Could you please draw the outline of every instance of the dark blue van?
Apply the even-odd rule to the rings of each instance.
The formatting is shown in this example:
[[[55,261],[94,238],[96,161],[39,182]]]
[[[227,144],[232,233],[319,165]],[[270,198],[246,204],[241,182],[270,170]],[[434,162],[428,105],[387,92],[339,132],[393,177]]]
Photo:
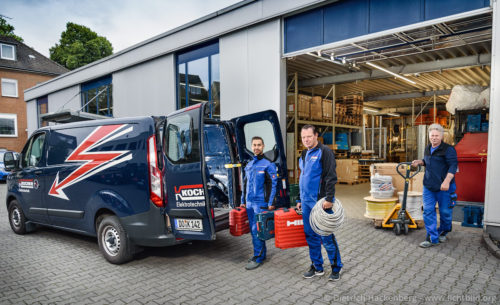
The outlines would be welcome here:
[[[236,118],[229,121],[221,121],[208,118],[208,104],[203,103],[177,111],[165,117],[126,118],[80,122],[46,127],[36,130],[28,140],[18,160],[6,152],[5,164],[10,173],[7,179],[7,196],[6,201],[11,228],[17,235],[32,231],[39,224],[97,237],[100,250],[109,262],[119,264],[131,260],[138,246],[151,246],[158,247],[177,244],[190,240],[215,240],[217,231],[228,228],[230,209],[240,204],[242,166],[252,158],[250,142],[252,137],[257,135],[264,138],[266,149],[265,156],[275,164],[280,178],[277,189],[276,206],[289,206],[287,171],[283,144],[277,114],[273,111],[266,111]]]

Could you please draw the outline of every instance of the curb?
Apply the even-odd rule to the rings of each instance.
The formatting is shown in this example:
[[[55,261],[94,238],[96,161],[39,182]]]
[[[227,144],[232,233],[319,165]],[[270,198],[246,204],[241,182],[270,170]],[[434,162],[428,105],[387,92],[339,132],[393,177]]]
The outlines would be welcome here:
[[[489,252],[499,259],[500,259],[500,248],[495,245],[491,239],[490,235],[488,233],[484,232],[482,236],[483,237],[483,241],[485,245]]]

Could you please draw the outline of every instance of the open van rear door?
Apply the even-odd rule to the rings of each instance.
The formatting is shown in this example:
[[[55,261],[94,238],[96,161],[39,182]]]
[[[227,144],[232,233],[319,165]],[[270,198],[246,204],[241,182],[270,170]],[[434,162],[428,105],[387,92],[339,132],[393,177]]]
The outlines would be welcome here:
[[[193,240],[215,240],[215,229],[213,217],[207,194],[207,170],[203,154],[204,135],[203,130],[203,114],[206,103],[202,103],[175,112],[168,116],[163,128],[163,165],[164,189],[166,193],[166,202],[165,211],[170,221],[171,228],[176,238],[181,238]]]
[[[265,147],[264,152],[265,157],[276,165],[278,178],[275,207],[289,207],[290,205],[288,192],[289,188],[285,155],[285,151],[278,118],[276,112],[270,110],[261,112],[234,118],[231,121],[234,128],[239,160],[243,168],[253,157],[253,153],[251,149],[251,141],[252,137],[257,136],[263,138]]]

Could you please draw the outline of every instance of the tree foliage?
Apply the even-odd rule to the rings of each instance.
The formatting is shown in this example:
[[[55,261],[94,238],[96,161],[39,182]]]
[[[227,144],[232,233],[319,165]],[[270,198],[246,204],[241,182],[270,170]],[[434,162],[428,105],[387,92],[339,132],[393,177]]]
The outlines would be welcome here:
[[[10,25],[0,14],[0,36],[6,36],[11,37],[19,41],[19,42],[23,42],[23,40],[21,37],[14,34],[14,30],[15,30],[14,26]]]
[[[75,69],[110,55],[113,53],[113,48],[110,42],[105,37],[99,36],[89,28],[84,26],[69,22],[66,24],[66,30],[61,33],[61,37],[58,44],[50,48],[50,58],[60,64],[71,70]]]

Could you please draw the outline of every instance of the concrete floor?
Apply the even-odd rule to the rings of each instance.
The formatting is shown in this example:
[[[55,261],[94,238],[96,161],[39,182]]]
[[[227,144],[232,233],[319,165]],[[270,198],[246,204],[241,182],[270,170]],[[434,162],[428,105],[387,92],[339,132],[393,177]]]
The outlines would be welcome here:
[[[372,223],[372,220],[365,217],[364,216],[366,208],[366,203],[363,198],[370,195],[370,182],[352,185],[344,184],[336,184],[336,198],[340,200],[344,208],[344,210],[348,218],[363,219],[368,223]],[[478,233],[482,232],[482,228],[462,227],[461,222],[455,221],[453,223],[453,230],[455,231],[474,232]]]

